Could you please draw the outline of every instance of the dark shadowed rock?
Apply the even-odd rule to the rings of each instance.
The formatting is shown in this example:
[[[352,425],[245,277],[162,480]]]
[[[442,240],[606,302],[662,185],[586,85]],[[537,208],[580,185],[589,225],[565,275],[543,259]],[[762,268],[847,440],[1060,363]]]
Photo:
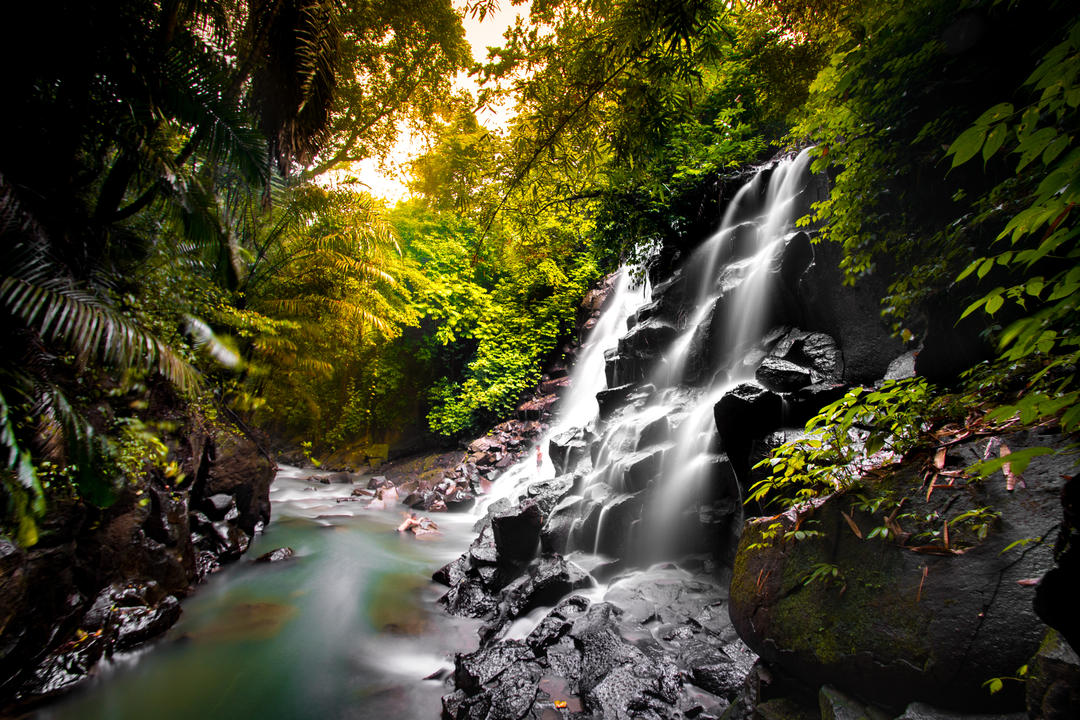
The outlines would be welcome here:
[[[754,375],[761,385],[770,390],[777,392],[786,393],[794,391],[811,383],[811,374],[810,370],[783,359],[770,356],[764,359]]]
[[[1030,665],[1025,685],[1027,710],[1030,717],[1045,720],[1063,720],[1076,717],[1080,706],[1080,657],[1056,630],[1049,629]]]
[[[1071,463],[1059,457],[1047,456],[1034,459],[1025,472],[1027,487],[1009,493],[1000,474],[956,491],[925,494],[920,463],[905,464],[880,477],[870,490],[904,499],[906,533],[939,529],[918,524],[917,518],[950,518],[951,543],[948,549],[918,536],[909,547],[858,538],[841,512],[866,531],[884,521],[881,512],[873,515],[853,507],[850,495],[831,495],[811,515],[823,537],[751,549],[770,520],[749,521],[743,530],[731,585],[731,618],[741,637],[766,660],[812,686],[830,683],[844,692],[887,705],[902,706],[916,698],[951,711],[1016,711],[1024,704],[1018,687],[1009,687],[992,697],[982,685],[989,678],[1010,675],[1033,656],[1046,629],[1032,611],[1033,590],[1027,580],[1041,576],[1053,563],[1049,546],[1006,547],[1025,538],[1044,537],[1058,521],[1058,494]],[[983,457],[986,439],[949,446],[950,460],[962,468]],[[1060,445],[1064,440],[1051,434],[1020,433],[1004,438],[1015,453],[1026,447]],[[1001,517],[986,516],[987,535],[981,540],[968,523],[955,520],[967,511],[979,516],[980,508],[993,508]],[[835,565],[843,580],[806,583],[808,570],[821,562]],[[785,514],[781,521],[790,528],[795,520]]]
[[[595,395],[599,406],[599,414],[601,419],[607,419],[615,409],[622,406],[626,401],[627,397],[636,389],[637,385],[635,382],[609,388],[600,391]]]
[[[763,434],[781,426],[783,405],[780,396],[769,390],[753,383],[744,383],[737,386],[723,396],[714,407],[714,416],[717,429],[721,437],[745,437]]]
[[[534,501],[527,500],[518,508],[510,509],[492,518],[492,530],[493,538],[500,560],[518,561],[530,559],[534,556],[538,547],[541,527],[543,519],[540,506]]]

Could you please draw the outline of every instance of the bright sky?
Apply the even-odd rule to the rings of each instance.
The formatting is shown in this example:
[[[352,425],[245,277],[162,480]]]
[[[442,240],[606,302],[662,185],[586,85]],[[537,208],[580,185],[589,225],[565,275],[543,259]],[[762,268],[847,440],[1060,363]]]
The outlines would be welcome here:
[[[368,186],[372,194],[394,203],[407,195],[408,162],[423,151],[423,141],[403,128],[400,132],[398,141],[383,169],[374,158],[353,164],[350,172]],[[517,17],[528,14],[528,2],[517,6],[511,5],[510,0],[500,0],[498,10],[487,15],[482,23],[477,18],[465,17],[463,22],[466,38],[471,45],[474,59],[481,62],[487,60],[487,46],[501,46],[504,30],[515,23]],[[494,129],[504,129],[510,117],[510,107],[502,107],[482,112],[478,118],[485,126]],[[478,88],[476,82],[465,73],[460,73],[454,82],[457,87],[467,89],[475,95]],[[455,6],[461,7],[461,0],[455,0]]]

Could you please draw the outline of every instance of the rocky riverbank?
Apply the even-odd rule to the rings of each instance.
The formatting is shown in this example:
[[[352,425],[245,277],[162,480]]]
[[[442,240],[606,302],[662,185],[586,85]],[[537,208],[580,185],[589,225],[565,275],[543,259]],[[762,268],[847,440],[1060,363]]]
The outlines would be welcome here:
[[[92,673],[98,662],[118,651],[127,650],[166,631],[180,616],[180,600],[217,568],[240,557],[270,517],[269,487],[276,467],[252,440],[228,423],[191,408],[178,411],[179,404],[167,404],[163,416],[175,429],[165,438],[169,460],[176,462],[181,472],[168,477],[154,470],[119,488],[115,502],[102,510],[76,501],[56,504],[42,522],[40,540],[28,550],[3,540],[0,549],[0,706],[21,708],[71,689]]]

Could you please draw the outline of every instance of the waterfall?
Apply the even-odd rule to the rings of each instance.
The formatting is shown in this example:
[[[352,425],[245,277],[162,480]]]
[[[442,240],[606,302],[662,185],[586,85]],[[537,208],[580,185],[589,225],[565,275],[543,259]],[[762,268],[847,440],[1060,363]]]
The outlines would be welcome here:
[[[533,461],[522,462],[499,480],[481,510],[502,496],[513,499],[526,493],[529,485],[565,473],[576,473],[578,492],[555,507],[553,515],[566,514],[572,526],[562,551],[579,551],[646,563],[694,550],[708,538],[703,529],[712,521],[705,504],[722,503],[735,522],[741,520],[738,485],[718,438],[712,410],[722,396],[738,384],[751,379],[765,353],[758,347],[771,321],[778,262],[792,237],[793,222],[807,211],[808,155],[806,151],[758,172],[738,190],[727,207],[719,228],[690,256],[676,276],[684,302],[694,308],[689,318],[670,317],[672,310],[646,293],[632,293],[627,271],[620,271],[611,299],[582,354],[551,430],[541,439],[545,462],[538,473]],[[606,388],[606,379],[627,397],[608,417],[600,417],[596,394]],[[553,462],[553,444],[564,449],[571,443],[588,443],[587,452],[579,452],[572,463],[564,451],[558,469]]]

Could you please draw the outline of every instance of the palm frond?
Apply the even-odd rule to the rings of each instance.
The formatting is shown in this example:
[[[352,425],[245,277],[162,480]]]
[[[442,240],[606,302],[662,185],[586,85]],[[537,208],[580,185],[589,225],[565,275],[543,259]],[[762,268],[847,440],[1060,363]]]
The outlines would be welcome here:
[[[197,371],[166,344],[141,328],[134,322],[88,293],[71,287],[63,280],[35,283],[9,276],[0,280],[0,301],[14,315],[45,338],[67,344],[84,363],[93,358],[123,368],[140,368],[150,371],[156,370],[182,390],[189,390],[200,386],[200,377]]]

